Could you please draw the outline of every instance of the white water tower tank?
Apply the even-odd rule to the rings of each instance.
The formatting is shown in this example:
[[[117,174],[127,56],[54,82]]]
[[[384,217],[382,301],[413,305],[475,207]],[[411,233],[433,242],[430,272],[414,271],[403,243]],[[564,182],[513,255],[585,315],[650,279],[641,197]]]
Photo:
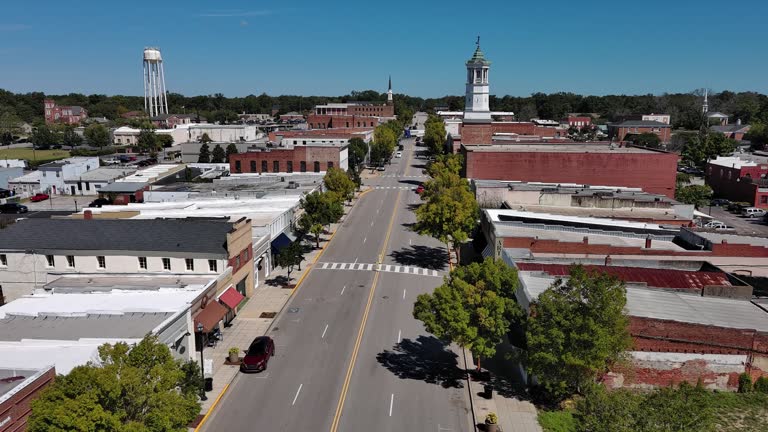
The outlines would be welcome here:
[[[153,47],[148,47],[143,50],[144,87],[145,109],[146,113],[151,117],[153,117],[164,114],[168,114],[167,94],[166,93],[162,55],[159,48]]]

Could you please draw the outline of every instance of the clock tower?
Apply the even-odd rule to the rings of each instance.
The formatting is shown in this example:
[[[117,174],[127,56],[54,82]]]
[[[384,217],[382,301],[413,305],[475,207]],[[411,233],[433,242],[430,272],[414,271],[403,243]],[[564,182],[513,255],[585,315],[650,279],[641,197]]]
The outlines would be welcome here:
[[[480,48],[480,39],[478,35],[476,45],[476,49],[472,57],[466,62],[467,72],[464,123],[491,123],[491,115],[489,107],[489,86],[488,75],[491,62],[485,59],[484,54]]]

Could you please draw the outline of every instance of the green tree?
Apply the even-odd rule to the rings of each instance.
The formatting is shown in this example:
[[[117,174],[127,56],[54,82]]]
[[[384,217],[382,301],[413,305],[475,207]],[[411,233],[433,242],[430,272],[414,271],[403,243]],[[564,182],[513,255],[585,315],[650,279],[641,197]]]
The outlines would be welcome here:
[[[188,386],[188,377],[181,362],[174,360],[167,346],[157,340],[157,336],[146,336],[143,340],[132,346],[122,342],[102,345],[99,349],[100,365],[90,364],[74,368],[68,375],[59,377],[33,402],[27,430],[31,432],[70,431],[184,431],[201,410],[197,398],[197,390]]]
[[[45,125],[40,125],[34,129],[29,139],[38,149],[49,149],[53,145],[59,144],[61,142],[61,138],[60,134]]]
[[[63,128],[62,137],[62,145],[69,146],[71,150],[76,146],[81,145],[83,141],[82,137],[75,132],[74,126],[68,125]]]
[[[366,156],[368,152],[368,146],[363,139],[358,137],[354,137],[349,140],[349,163],[350,171],[359,171],[363,164],[365,160]]]
[[[618,361],[621,355],[631,344],[628,328],[629,321],[624,312],[626,301],[626,290],[623,282],[608,274],[597,272],[589,272],[579,265],[570,268],[570,278],[559,279],[540,295],[532,307],[527,323],[528,371],[536,377],[552,398],[560,399],[581,391],[607,370],[610,365]]]
[[[89,145],[97,147],[102,147],[106,146],[110,144],[110,137],[109,130],[105,127],[97,123],[95,123],[88,126],[84,131],[84,135]]]
[[[417,221],[414,228],[418,233],[436,238],[455,251],[458,260],[460,260],[460,245],[468,240],[478,223],[479,209],[474,194],[470,191],[466,181],[451,173],[445,173],[437,178],[426,182],[423,197],[427,201],[415,210]]]
[[[299,218],[298,222],[299,230],[303,233],[310,233],[314,235],[316,243],[316,247],[319,248],[320,235],[323,230],[323,225],[319,223],[311,216],[307,213],[305,213]]]
[[[437,178],[445,174],[453,174],[459,177],[463,164],[463,156],[459,154],[449,154],[445,155],[440,155],[436,156],[435,160],[427,164],[427,174],[433,178]]]
[[[209,136],[207,133],[203,133],[203,134],[200,139],[200,143],[201,142],[205,144],[210,143],[213,141]]]
[[[675,199],[686,204],[691,204],[698,208],[708,205],[713,194],[712,189],[706,185],[689,185],[676,188]]]
[[[323,193],[316,191],[301,198],[300,205],[311,222],[310,224],[304,224],[308,228],[314,224],[319,224],[323,226],[329,225],[338,221],[343,214],[343,206],[339,195],[331,191]]]
[[[376,127],[374,130],[374,142],[382,148],[384,152],[384,160],[389,160],[391,157],[397,145],[397,136],[393,130],[386,123]]]
[[[356,185],[355,184],[346,172],[338,168],[329,168],[324,178],[324,182],[327,189],[338,194],[346,200],[350,200],[354,197],[354,193],[356,189]]]
[[[386,145],[375,142],[370,146],[370,163],[372,169],[377,166],[383,166],[384,162],[387,158],[387,152]]]
[[[750,125],[749,131],[745,134],[744,139],[750,141],[751,146],[753,150],[763,150],[768,142],[768,126],[761,122],[755,122]]]
[[[445,153],[445,140],[446,136],[445,123],[438,117],[431,114],[425,123],[425,129],[423,141],[432,155],[439,155]]]
[[[481,263],[473,263],[455,268],[443,284],[432,293],[419,295],[413,309],[413,316],[423,322],[428,331],[444,341],[453,342],[472,351],[477,358],[477,365],[479,370],[482,358],[492,357],[511,325],[519,320],[523,315],[522,309],[514,300],[514,294],[518,284],[517,271],[499,260],[487,258]]]
[[[681,155],[685,163],[692,166],[702,167],[706,164],[707,160],[714,159],[718,156],[726,156],[732,154],[737,145],[736,141],[725,136],[724,134],[716,132],[705,132],[704,134],[693,136],[687,141],[682,150]]]
[[[139,148],[143,151],[150,152],[157,150],[158,143],[157,136],[154,129],[142,129],[139,134],[137,140],[137,144]]]
[[[210,163],[211,156],[209,147],[207,143],[203,143],[200,148],[199,152],[198,163]]]
[[[768,377],[764,376],[760,376],[755,382],[753,388],[754,391],[760,393],[768,393]]]
[[[640,133],[642,134],[635,135],[631,137],[631,141],[638,146],[642,146],[652,148],[661,148],[661,141],[658,135],[653,133]]]
[[[289,283],[291,279],[291,273],[297,265],[300,271],[301,262],[303,261],[304,249],[300,241],[298,239],[282,249],[276,257],[276,264],[281,267],[286,269]]]
[[[167,134],[161,134],[163,135],[158,135],[156,136],[157,146],[161,147],[162,148],[168,148],[173,146],[174,142],[174,140],[172,136]]]
[[[235,143],[231,143],[227,146],[226,151],[226,162],[229,163],[231,154],[232,155],[237,154],[239,152]]]
[[[216,144],[212,152],[211,161],[211,163],[222,163],[226,160],[226,156],[225,151],[219,144]]]
[[[13,141],[15,135],[19,134],[22,121],[14,113],[7,111],[3,111],[0,115],[0,144],[5,145],[10,145]]]
[[[706,432],[715,431],[715,418],[712,406],[712,396],[709,391],[700,386],[693,386],[683,381],[677,389],[669,387],[661,388],[646,396],[640,405],[635,415],[636,422],[635,430],[641,432],[669,431],[674,432]]]

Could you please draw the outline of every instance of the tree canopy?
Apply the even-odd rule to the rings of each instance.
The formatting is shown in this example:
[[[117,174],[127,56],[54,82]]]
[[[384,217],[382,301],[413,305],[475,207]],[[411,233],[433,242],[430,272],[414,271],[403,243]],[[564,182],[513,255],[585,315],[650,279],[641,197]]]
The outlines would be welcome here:
[[[226,162],[229,163],[230,159],[231,156],[239,153],[236,144],[232,143],[229,143],[226,149]]]
[[[712,189],[706,185],[681,185],[676,188],[675,199],[686,204],[693,204],[697,209],[708,205],[712,197],[713,193]]]
[[[213,149],[212,153],[211,154],[211,163],[221,163],[225,162],[226,158],[225,150],[218,144],[216,144]]]
[[[522,308],[514,301],[514,293],[518,285],[517,271],[499,260],[487,258],[482,262],[456,267],[445,280],[443,284],[435,289],[433,293],[419,295],[413,309],[413,316],[423,322],[428,331],[444,341],[453,342],[464,348],[471,350],[478,359],[478,367],[480,367],[480,359],[493,356],[498,345],[509,330],[511,325],[523,316]]]
[[[737,145],[736,141],[727,137],[723,134],[718,132],[707,132],[703,134],[690,136],[685,144],[681,153],[683,160],[689,165],[703,168],[708,160],[714,159],[718,156],[726,156],[732,154]]]
[[[652,148],[661,148],[661,141],[658,135],[654,133],[647,132],[630,136],[624,139],[632,141],[635,145],[647,147]]]
[[[110,139],[109,130],[105,126],[95,123],[88,126],[84,131],[84,135],[88,142],[90,146],[102,147],[106,146],[110,144]]]
[[[430,115],[425,123],[424,142],[429,151],[432,155],[439,155],[445,153],[445,144],[446,132],[444,122],[438,116]]]
[[[324,182],[328,190],[335,192],[344,199],[350,200],[354,197],[354,193],[356,189],[356,185],[344,170],[337,168],[329,168],[324,177]]]
[[[551,397],[559,399],[581,391],[593,382],[612,364],[618,361],[621,355],[631,344],[628,328],[629,321],[624,312],[626,293],[624,283],[611,275],[595,271],[588,271],[578,264],[570,268],[570,276],[566,279],[559,279],[540,295],[532,307],[527,323],[528,371],[533,374]]]
[[[211,159],[211,155],[209,147],[207,143],[203,143],[200,148],[199,153],[198,159],[198,163],[210,163]]]
[[[27,430],[31,432],[82,431],[185,431],[189,423],[195,419],[200,410],[197,395],[198,388],[189,383],[199,379],[199,367],[186,366],[173,358],[168,347],[158,341],[156,336],[148,336],[133,346],[124,343],[106,344],[99,347],[99,363],[76,367],[68,375],[58,377],[33,403]]]
[[[156,150],[158,146],[157,136],[154,130],[149,128],[145,129],[142,129],[139,134],[137,139],[137,143],[138,147],[145,151],[151,152]]]
[[[368,146],[362,138],[354,137],[349,140],[349,167],[350,171],[359,171],[361,168],[366,156],[368,152]]]
[[[290,276],[294,267],[298,266],[299,270],[304,257],[304,248],[300,240],[296,240],[281,250],[280,251],[275,258],[276,265],[286,269],[288,281],[292,280]]]

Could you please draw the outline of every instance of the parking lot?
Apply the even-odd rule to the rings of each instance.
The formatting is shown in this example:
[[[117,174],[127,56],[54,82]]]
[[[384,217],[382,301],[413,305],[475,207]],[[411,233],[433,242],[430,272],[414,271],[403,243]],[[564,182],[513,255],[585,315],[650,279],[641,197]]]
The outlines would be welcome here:
[[[768,237],[768,225],[765,224],[762,217],[750,219],[735,213],[732,213],[723,208],[712,206],[710,214],[710,207],[704,207],[699,210],[710,215],[716,220],[723,222],[729,227],[733,227],[737,234],[764,237]]]

